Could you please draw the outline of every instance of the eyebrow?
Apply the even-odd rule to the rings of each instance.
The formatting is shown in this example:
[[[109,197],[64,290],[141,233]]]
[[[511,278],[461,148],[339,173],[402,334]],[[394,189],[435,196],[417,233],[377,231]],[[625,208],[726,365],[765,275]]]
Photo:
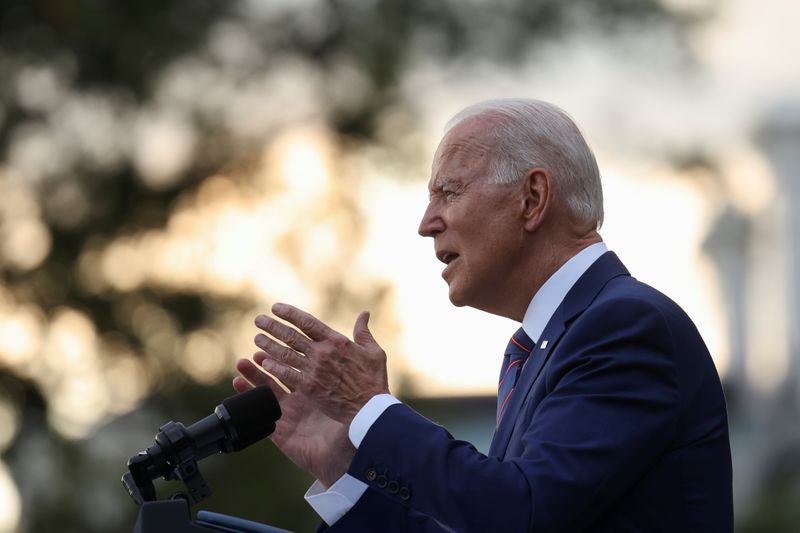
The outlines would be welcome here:
[[[440,190],[447,184],[453,181],[453,180],[447,177],[438,176],[432,180],[428,187],[429,191],[435,191]]]

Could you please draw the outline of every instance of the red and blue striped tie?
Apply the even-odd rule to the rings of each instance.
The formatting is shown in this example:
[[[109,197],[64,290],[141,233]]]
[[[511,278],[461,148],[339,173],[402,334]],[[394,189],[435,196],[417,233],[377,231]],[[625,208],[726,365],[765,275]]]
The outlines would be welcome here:
[[[511,338],[507,346],[501,371],[498,389],[497,420],[497,425],[499,426],[504,411],[513,393],[522,369],[535,344],[528,336],[520,326]]]

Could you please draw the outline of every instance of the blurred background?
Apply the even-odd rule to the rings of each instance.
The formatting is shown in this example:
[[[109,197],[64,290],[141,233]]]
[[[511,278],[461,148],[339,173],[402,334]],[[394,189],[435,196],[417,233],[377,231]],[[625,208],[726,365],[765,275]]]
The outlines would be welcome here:
[[[499,350],[516,326],[505,320],[450,306],[431,243],[415,233],[426,202],[430,161],[446,119],[478,99],[524,96],[550,100],[573,114],[596,152],[604,180],[607,220],[601,234],[636,276],[670,295],[692,315],[711,350],[726,387],[731,420],[737,532],[800,531],[800,214],[800,35],[800,3],[790,0],[175,0],[120,2],[103,0],[0,1],[0,532],[131,532],[137,509],[119,482],[128,458],[150,444],[160,425],[171,419],[189,424],[205,416],[228,394],[235,360],[253,354],[254,316],[280,300],[305,308],[347,333],[360,309],[371,309],[373,331],[390,356],[391,389],[427,415],[486,450],[492,429]],[[310,481],[265,441],[235,455],[208,458],[200,466],[215,495],[199,507],[312,532],[319,520],[301,498]],[[182,488],[158,483],[160,498]]]

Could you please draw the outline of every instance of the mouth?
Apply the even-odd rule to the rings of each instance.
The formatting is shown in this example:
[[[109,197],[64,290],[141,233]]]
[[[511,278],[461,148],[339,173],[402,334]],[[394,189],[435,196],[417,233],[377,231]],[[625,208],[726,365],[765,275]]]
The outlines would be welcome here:
[[[455,264],[461,256],[454,252],[443,250],[436,253],[437,259],[446,265],[441,274],[444,279],[449,284],[453,275],[453,269],[455,268]]]
[[[457,258],[459,257],[459,254],[453,252],[447,251],[441,251],[436,254],[438,260],[447,265],[451,263]]]

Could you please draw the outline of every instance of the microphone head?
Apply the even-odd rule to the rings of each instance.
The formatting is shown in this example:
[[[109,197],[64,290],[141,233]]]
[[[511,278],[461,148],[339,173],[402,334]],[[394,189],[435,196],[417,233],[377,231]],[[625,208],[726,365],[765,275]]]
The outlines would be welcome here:
[[[234,451],[238,451],[270,435],[275,430],[275,422],[281,417],[281,411],[278,401],[269,386],[263,385],[225,399],[222,403],[230,417],[230,424],[236,432],[236,436],[231,443]]]

